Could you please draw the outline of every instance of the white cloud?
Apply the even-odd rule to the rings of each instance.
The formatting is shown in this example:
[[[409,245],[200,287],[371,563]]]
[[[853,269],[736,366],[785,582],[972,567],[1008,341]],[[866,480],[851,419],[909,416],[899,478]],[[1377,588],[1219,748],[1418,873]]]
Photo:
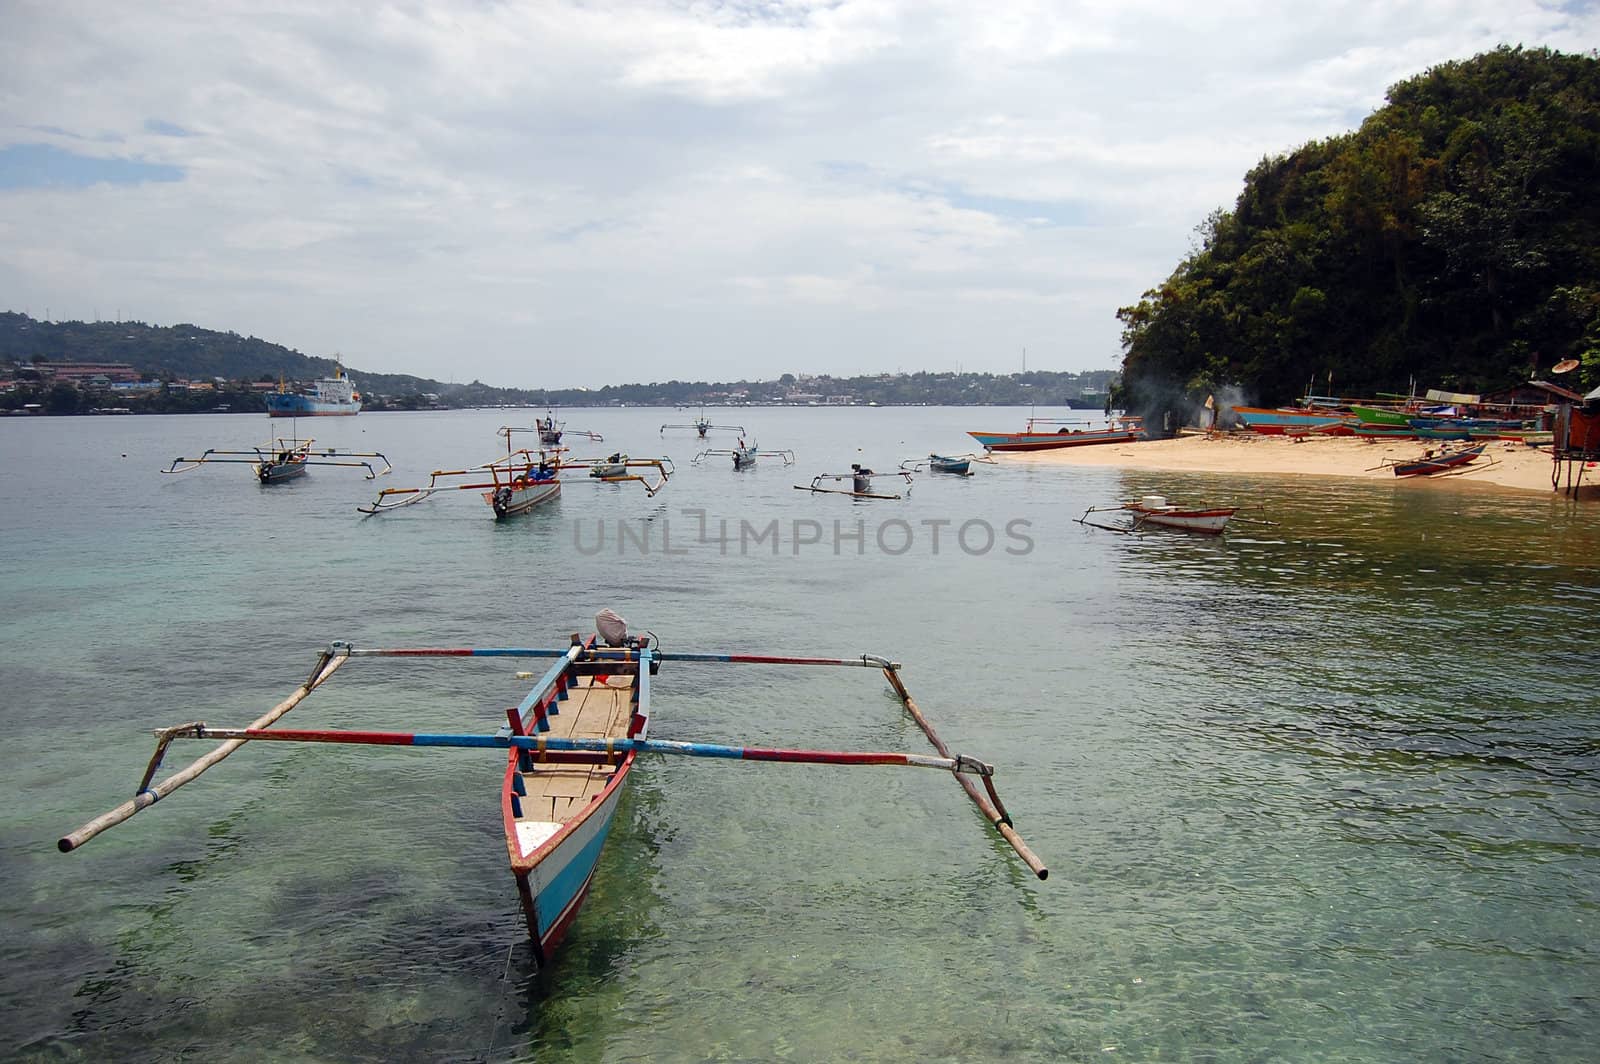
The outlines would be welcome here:
[[[69,152],[182,167],[181,183],[0,190],[0,269],[9,308],[78,318],[114,312],[160,324],[184,320],[261,336],[365,368],[524,386],[905,367],[1010,369],[1025,345],[1033,366],[1108,368],[1119,360],[1117,310],[1166,277],[1211,209],[1229,206],[1258,160],[1355,127],[1396,80],[1509,42],[1582,52],[1600,38],[1595,12],[1527,0],[1183,5],[1149,0],[981,5],[919,2],[519,4],[417,2],[346,8],[313,3],[114,5],[69,0],[9,4],[0,43],[0,147],[43,142]]]

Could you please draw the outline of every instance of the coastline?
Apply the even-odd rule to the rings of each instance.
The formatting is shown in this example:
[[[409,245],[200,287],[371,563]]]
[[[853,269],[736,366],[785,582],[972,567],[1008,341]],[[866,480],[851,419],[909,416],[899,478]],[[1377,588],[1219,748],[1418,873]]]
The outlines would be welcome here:
[[[1218,433],[1125,444],[1094,445],[998,456],[1003,461],[1023,460],[1045,464],[1084,466],[1112,466],[1133,469],[1242,475],[1325,476],[1449,486],[1473,485],[1556,495],[1561,493],[1552,485],[1552,458],[1549,452],[1514,441],[1492,441],[1463,474],[1397,478],[1389,466],[1391,462],[1415,459],[1436,442],[1416,440],[1377,440],[1329,436],[1292,437]],[[1580,499],[1600,499],[1600,468],[1585,469]]]

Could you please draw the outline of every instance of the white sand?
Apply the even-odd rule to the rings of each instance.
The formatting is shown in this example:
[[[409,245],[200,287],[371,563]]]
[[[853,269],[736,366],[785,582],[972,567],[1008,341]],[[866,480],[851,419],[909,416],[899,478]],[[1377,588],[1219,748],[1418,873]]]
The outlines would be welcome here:
[[[1439,443],[1414,440],[1370,440],[1352,437],[1285,437],[1235,433],[1123,444],[1090,445],[1027,453],[997,453],[998,460],[1057,464],[1218,473],[1334,476],[1395,481],[1391,462],[1414,460]],[[1512,441],[1492,441],[1481,456],[1459,474],[1409,478],[1416,481],[1444,485],[1489,485],[1522,491],[1553,492],[1551,453]],[[1600,467],[1584,470],[1583,498],[1600,498]]]

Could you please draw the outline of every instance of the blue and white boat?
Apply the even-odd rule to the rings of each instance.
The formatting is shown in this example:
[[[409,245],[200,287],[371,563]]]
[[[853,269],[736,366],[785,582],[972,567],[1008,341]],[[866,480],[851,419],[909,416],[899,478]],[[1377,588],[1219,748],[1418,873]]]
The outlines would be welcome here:
[[[350,378],[344,372],[341,366],[337,366],[333,377],[315,380],[307,391],[290,391],[281,382],[278,391],[265,396],[269,417],[337,416],[358,414],[362,407],[361,398]]]

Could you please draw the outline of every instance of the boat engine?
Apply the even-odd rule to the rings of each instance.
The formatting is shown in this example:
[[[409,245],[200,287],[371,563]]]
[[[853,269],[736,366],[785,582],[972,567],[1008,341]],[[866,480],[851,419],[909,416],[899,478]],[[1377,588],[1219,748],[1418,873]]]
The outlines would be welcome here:
[[[595,619],[596,630],[607,646],[618,647],[628,645],[627,621],[610,608],[604,608],[597,613]]]

